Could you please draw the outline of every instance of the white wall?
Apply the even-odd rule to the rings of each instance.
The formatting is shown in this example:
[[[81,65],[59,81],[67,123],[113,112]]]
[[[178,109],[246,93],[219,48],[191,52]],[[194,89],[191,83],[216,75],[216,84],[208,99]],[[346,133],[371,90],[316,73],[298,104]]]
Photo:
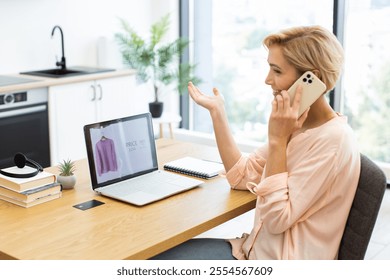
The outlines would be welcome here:
[[[148,37],[150,25],[167,13],[171,13],[171,31],[168,39],[175,39],[178,35],[178,0],[38,0],[0,0],[0,75],[16,74],[22,71],[37,70],[55,68],[56,56],[61,59],[61,47],[60,33],[57,29],[52,39],[51,34],[54,25],[60,25],[64,33],[65,55],[68,67],[75,66],[85,66],[123,68],[122,61],[118,46],[114,38],[114,34],[122,31],[118,18],[125,18],[130,25],[143,35]],[[172,95],[168,94],[164,99],[166,111],[177,112],[178,108],[178,100]],[[152,86],[142,85],[136,90],[143,92],[146,100],[152,101]],[[147,101],[144,107],[139,110],[143,111],[147,110]]]
[[[60,25],[64,32],[65,54],[68,66],[76,65],[99,66],[99,62],[105,66],[121,67],[121,59],[114,37],[115,32],[122,31],[117,18],[124,18],[138,31],[147,35],[151,24],[161,16],[168,12],[177,10],[172,0],[114,0],[108,1],[96,0],[0,0],[0,75],[16,73],[27,70],[36,70],[55,67],[56,54],[60,60],[61,55],[60,32],[56,31],[53,38],[51,38],[52,28],[56,25]],[[103,46],[104,61],[98,59],[98,45]],[[171,25],[173,30],[177,25]]]

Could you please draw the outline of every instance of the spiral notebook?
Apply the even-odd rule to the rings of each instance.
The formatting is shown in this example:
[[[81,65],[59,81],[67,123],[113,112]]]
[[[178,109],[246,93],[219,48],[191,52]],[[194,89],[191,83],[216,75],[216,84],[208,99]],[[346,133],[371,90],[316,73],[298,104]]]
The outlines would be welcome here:
[[[224,170],[223,164],[218,162],[210,161],[196,158],[192,157],[184,157],[170,162],[169,162],[164,165],[164,170],[172,171],[201,178],[208,179],[215,177],[222,171]]]

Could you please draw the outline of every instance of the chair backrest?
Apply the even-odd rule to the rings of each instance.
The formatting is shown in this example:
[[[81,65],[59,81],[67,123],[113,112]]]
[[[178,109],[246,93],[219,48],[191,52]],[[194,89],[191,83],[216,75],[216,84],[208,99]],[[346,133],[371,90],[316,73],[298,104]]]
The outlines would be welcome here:
[[[361,154],[361,172],[356,192],[339,248],[338,259],[341,260],[363,260],[370,240],[384,194],[386,187],[386,177],[383,171],[373,162],[366,156]]]

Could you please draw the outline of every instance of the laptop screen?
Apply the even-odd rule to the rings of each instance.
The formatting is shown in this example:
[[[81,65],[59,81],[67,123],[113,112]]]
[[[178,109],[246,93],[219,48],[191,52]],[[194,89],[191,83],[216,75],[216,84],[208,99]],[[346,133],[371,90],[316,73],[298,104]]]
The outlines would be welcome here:
[[[90,172],[93,189],[153,171],[158,169],[158,167],[152,121],[150,113],[146,113],[138,115],[97,123],[86,125],[84,128],[84,132],[88,158]]]

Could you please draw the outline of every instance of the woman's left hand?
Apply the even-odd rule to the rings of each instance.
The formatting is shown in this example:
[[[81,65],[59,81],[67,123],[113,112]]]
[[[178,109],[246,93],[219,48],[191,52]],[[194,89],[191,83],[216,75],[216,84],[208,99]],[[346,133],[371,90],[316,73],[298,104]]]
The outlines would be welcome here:
[[[298,86],[292,105],[290,105],[290,97],[287,91],[283,90],[281,93],[276,95],[272,103],[272,110],[269,121],[268,128],[268,137],[270,143],[279,144],[287,144],[292,134],[297,130],[301,128],[307,117],[309,109],[307,109],[299,118],[298,115],[302,93],[302,87]]]

